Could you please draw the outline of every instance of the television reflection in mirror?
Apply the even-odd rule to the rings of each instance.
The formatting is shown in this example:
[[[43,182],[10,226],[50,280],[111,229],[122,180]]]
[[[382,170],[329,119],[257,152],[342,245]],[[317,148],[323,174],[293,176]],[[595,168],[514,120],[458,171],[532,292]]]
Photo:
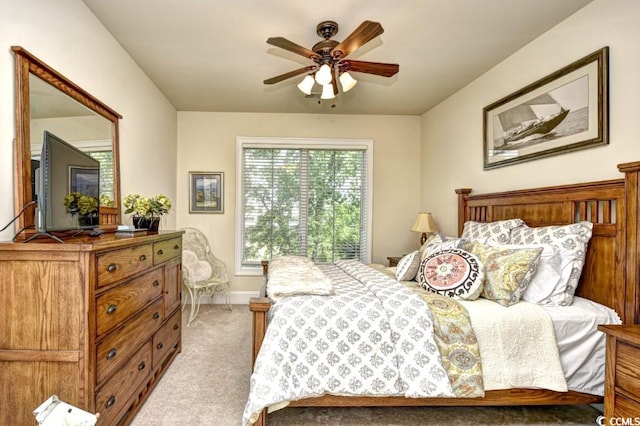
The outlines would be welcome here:
[[[40,236],[46,236],[60,242],[64,242],[56,233],[74,231],[94,230],[99,226],[100,162],[48,131],[44,131],[43,142],[39,167],[35,172],[35,185],[37,201],[36,216],[36,233],[25,240],[26,243]],[[92,231],[94,235],[100,232]]]

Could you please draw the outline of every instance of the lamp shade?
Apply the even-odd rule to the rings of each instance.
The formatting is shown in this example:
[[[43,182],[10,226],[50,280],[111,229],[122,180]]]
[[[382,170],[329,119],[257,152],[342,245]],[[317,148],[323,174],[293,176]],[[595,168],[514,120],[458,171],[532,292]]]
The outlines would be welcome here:
[[[438,231],[434,221],[431,212],[420,212],[417,217],[416,221],[410,230],[414,232],[426,233]]]
[[[342,86],[343,92],[347,92],[357,84],[357,80],[356,80],[347,72],[345,72],[340,75],[339,79]]]
[[[333,84],[329,83],[325,85],[324,85],[322,90],[321,99],[331,99],[335,98],[335,95],[333,89]]]
[[[315,75],[315,79],[318,84],[325,85],[326,85],[332,81],[332,74],[331,69],[328,64],[323,64],[320,68],[316,73]]]
[[[297,86],[304,94],[309,95],[311,94],[312,89],[315,82],[314,78],[310,75],[307,75]]]

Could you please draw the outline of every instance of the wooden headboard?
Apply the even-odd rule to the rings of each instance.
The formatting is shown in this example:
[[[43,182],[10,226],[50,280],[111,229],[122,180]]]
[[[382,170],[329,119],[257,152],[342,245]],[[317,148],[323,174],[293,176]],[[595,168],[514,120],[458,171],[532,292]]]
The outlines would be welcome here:
[[[613,180],[483,194],[472,194],[469,188],[457,189],[458,199],[458,233],[461,234],[464,222],[470,220],[481,222],[488,222],[513,218],[521,218],[530,226],[564,225],[581,221],[593,222],[593,235],[589,243],[585,264],[576,294],[613,308],[627,324],[640,324],[639,253],[639,228],[638,216],[640,205],[640,188],[639,184],[640,162],[618,164],[618,170],[624,174],[624,178]]]

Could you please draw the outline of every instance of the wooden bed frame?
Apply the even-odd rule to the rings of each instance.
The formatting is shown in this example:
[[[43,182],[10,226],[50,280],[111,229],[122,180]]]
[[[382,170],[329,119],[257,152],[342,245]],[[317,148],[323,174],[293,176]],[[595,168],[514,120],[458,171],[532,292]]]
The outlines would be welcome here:
[[[521,218],[530,226],[564,225],[585,220],[593,222],[593,235],[590,241],[577,295],[593,300],[616,310],[625,324],[640,324],[640,267],[639,263],[640,247],[640,224],[638,220],[640,208],[640,162],[618,164],[618,170],[624,174],[624,178],[612,180],[493,193],[472,195],[469,188],[457,189],[458,199],[458,234],[462,232],[464,222],[468,220],[487,222],[512,218]],[[602,402],[602,397],[573,391],[557,392],[541,389],[511,389],[507,390],[486,391],[484,398],[415,398],[393,397],[349,397],[328,395],[291,402],[289,406],[343,407],[358,406],[492,406],[581,404]],[[263,340],[267,326],[266,317],[271,301],[265,297],[251,299],[249,307],[253,314],[253,357],[254,363]],[[263,411],[256,425],[266,425],[266,410]],[[267,273],[267,262],[263,262],[263,271]]]

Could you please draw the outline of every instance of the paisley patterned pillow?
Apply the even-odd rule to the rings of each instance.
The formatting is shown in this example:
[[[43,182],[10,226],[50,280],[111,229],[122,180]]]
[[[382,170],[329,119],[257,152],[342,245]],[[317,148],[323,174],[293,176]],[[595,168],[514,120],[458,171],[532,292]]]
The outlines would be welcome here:
[[[417,271],[420,263],[420,254],[417,250],[402,257],[396,266],[395,276],[398,281],[408,281],[413,280],[416,276]]]
[[[417,275],[417,280],[422,287],[429,291],[457,299],[474,300],[478,298],[482,290],[483,274],[483,267],[477,256],[461,249],[454,248],[440,251],[424,258],[420,264]]]
[[[425,242],[420,249],[422,259],[435,253],[443,250],[455,248],[461,248],[466,241],[462,239],[458,238],[449,237],[439,233],[433,233]]]
[[[479,243],[472,243],[464,247],[479,258],[485,267],[483,287],[481,296],[494,301],[504,306],[509,306],[519,302],[522,296],[536,272],[538,263],[543,249],[542,247],[532,248],[509,248],[489,246]]]
[[[588,243],[592,235],[593,223],[587,221],[561,226],[532,227],[522,226],[511,231],[511,243],[520,245],[541,244],[548,244],[557,248],[561,258],[560,270],[562,275],[551,297],[545,302],[557,305],[571,305],[578,284],[584,264]]]
[[[497,244],[506,244],[510,242],[510,238],[511,230],[519,226],[524,225],[524,221],[520,219],[510,219],[506,220],[484,223],[482,222],[468,221],[464,223],[463,231],[461,237],[467,240],[488,244],[488,243]]]

